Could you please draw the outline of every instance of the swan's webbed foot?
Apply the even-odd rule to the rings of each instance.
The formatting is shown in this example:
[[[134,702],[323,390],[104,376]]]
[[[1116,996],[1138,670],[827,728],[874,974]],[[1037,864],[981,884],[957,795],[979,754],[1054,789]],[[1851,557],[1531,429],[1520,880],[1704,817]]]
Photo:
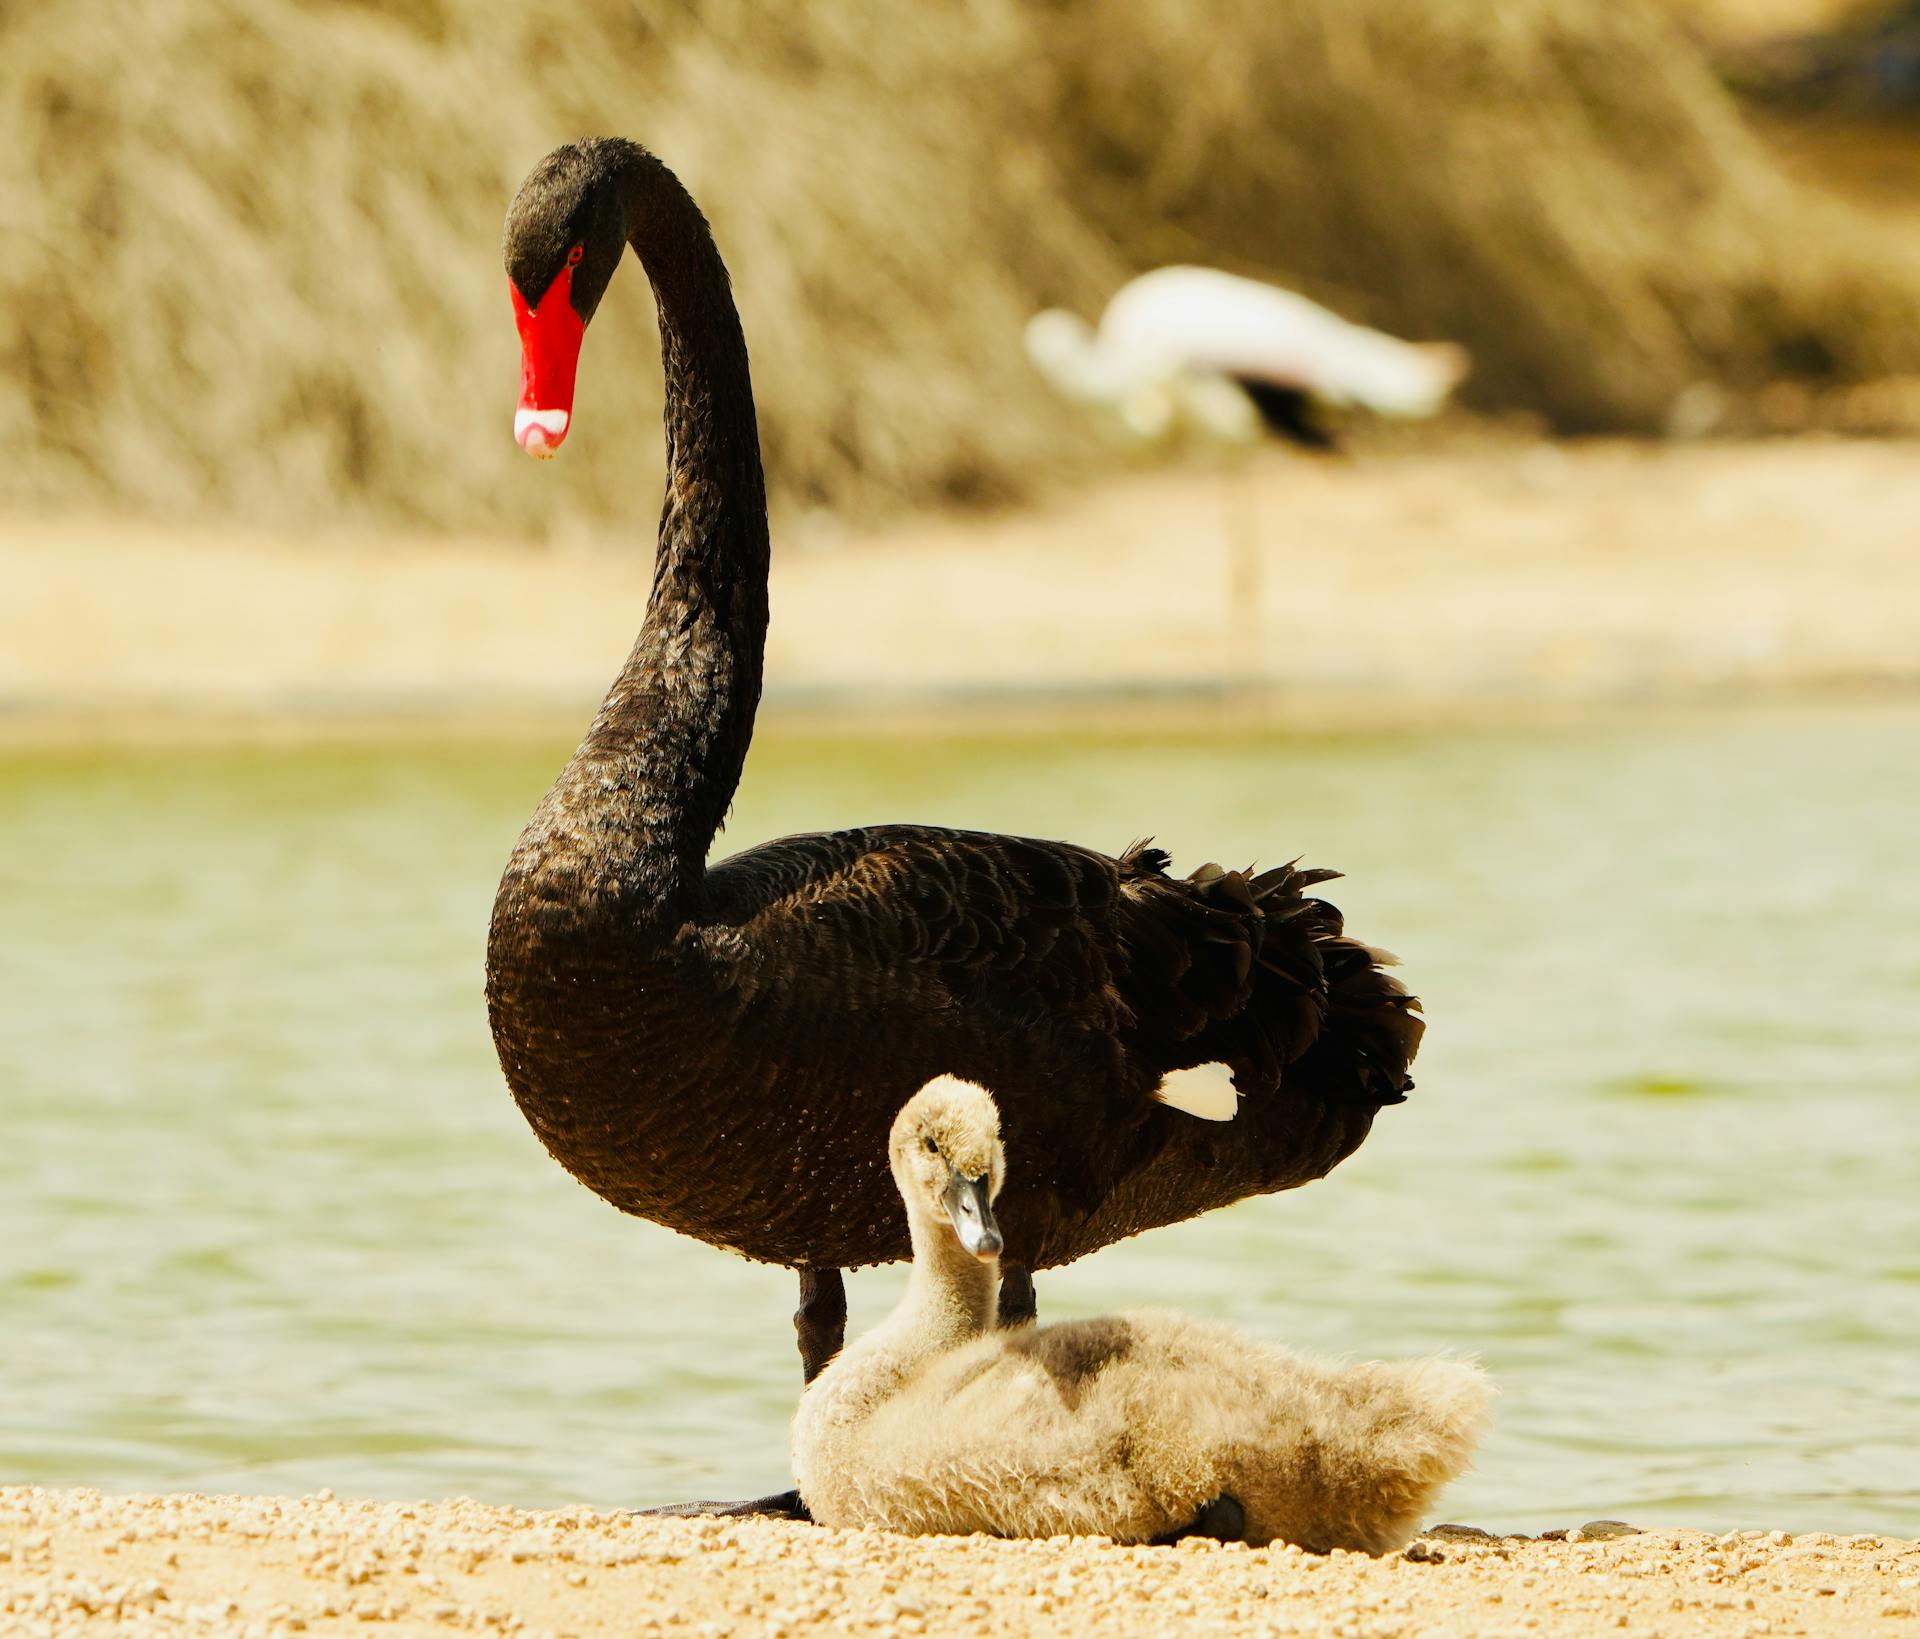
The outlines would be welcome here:
[[[804,1381],[809,1384],[839,1351],[844,1342],[847,1311],[843,1277],[838,1269],[800,1269],[800,1305],[793,1316],[803,1365]]]
[[[1246,1520],[1243,1506],[1231,1494],[1222,1494],[1203,1505],[1189,1524],[1152,1540],[1152,1545],[1170,1545],[1184,1539],[1198,1537],[1224,1542],[1245,1541]]]
[[[800,1269],[800,1305],[793,1316],[806,1380],[809,1384],[842,1347],[847,1313],[843,1277],[838,1269]],[[796,1489],[744,1501],[698,1501],[630,1511],[640,1517],[762,1517],[811,1522],[811,1516]]]
[[[800,1304],[794,1316],[805,1380],[810,1383],[842,1347],[847,1313],[843,1277],[838,1269],[800,1269]],[[699,1501],[631,1511],[643,1517],[765,1517],[810,1522],[812,1518],[796,1489],[745,1501]]]
[[[811,1516],[796,1489],[760,1498],[736,1502],[700,1501],[628,1511],[636,1517],[765,1517],[811,1523]]]
[[[1010,1328],[1034,1322],[1037,1316],[1037,1300],[1030,1272],[1021,1265],[1006,1263],[1003,1259],[997,1311],[998,1325],[1002,1328]]]

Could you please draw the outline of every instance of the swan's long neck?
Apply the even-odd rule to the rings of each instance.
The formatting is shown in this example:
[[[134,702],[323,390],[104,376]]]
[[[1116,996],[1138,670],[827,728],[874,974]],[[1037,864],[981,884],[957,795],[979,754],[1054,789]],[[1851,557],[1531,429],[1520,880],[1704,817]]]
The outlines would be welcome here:
[[[588,817],[589,897],[619,903],[641,921],[669,927],[699,903],[706,855],[739,783],[761,690],[769,555],[764,484],[746,346],[726,271],[703,216],[675,177],[652,157],[636,149],[621,174],[631,245],[648,273],[657,303],[665,384],[666,486],[651,597],[637,641],[554,794],[577,821]]]
[[[953,1348],[992,1328],[997,1318],[997,1263],[984,1262],[962,1248],[952,1227],[916,1210],[908,1212],[913,1258],[908,1284],[900,1303],[882,1325],[906,1342],[923,1358]]]
[[[1118,404],[1136,389],[1158,385],[1179,372],[1175,360],[1120,343],[1103,328],[1097,332],[1078,316],[1057,308],[1038,313],[1026,328],[1026,344],[1029,356],[1058,392],[1079,402],[1098,405]]]

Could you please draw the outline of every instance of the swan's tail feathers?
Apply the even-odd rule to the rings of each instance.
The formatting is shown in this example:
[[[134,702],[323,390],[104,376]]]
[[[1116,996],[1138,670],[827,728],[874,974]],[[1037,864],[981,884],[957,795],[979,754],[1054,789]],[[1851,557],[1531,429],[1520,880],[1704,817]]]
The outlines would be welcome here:
[[[1139,842],[1121,860],[1126,906],[1127,998],[1171,1064],[1225,1064],[1243,1098],[1297,1085],[1332,1103],[1378,1107],[1402,1101],[1413,1084],[1408,1072],[1424,1029],[1416,1000],[1386,969],[1395,958],[1346,935],[1339,910],[1308,891],[1340,874],[1290,863],[1257,873],[1205,864],[1184,880],[1167,877],[1163,852]]]
[[[1392,955],[1343,936],[1333,936],[1322,943],[1330,1010],[1326,1027],[1299,1063],[1301,1078],[1333,1089],[1347,1088],[1380,1106],[1402,1103],[1414,1084],[1409,1070],[1425,1031],[1417,1000],[1386,968],[1397,960]]]
[[[1254,988],[1240,1031],[1241,1055],[1231,1061],[1242,1090],[1299,1083],[1335,1100],[1351,1100],[1377,1107],[1403,1102],[1413,1082],[1408,1072],[1424,1030],[1416,999],[1386,969],[1398,959],[1347,935],[1339,909],[1307,891],[1340,875],[1329,869],[1302,869],[1296,862],[1251,876],[1246,886],[1262,918]]]
[[[1272,871],[1254,880],[1271,928],[1265,950],[1278,973],[1292,977],[1302,959],[1296,946],[1305,939],[1319,965],[1323,983],[1324,1013],[1321,1027],[1284,1076],[1331,1098],[1349,1097],[1379,1107],[1402,1102],[1414,1084],[1409,1071],[1425,1031],[1417,1000],[1388,970],[1399,958],[1348,935],[1338,908],[1300,891],[1334,873],[1299,872],[1284,867],[1299,885]]]

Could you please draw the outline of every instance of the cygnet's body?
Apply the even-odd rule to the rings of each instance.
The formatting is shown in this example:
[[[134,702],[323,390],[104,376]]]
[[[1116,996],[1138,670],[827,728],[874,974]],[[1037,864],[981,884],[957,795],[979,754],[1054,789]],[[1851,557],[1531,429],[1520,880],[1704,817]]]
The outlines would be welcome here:
[[[1484,1423],[1491,1386],[1476,1366],[1450,1359],[1329,1366],[1179,1315],[1140,1313],[1009,1331],[994,1331],[999,1237],[990,1209],[1004,1170],[994,1103],[981,1089],[944,1077],[928,1084],[902,1109],[889,1141],[893,1172],[907,1206],[915,1259],[905,1298],[889,1318],[838,1356],[805,1392],[793,1426],[793,1464],[801,1493],[816,1522],[924,1533],[1035,1536],[1095,1534],[1135,1543],[1179,1534],[1205,1513],[1244,1520],[1243,1540],[1383,1552],[1407,1542],[1438,1490],[1464,1468]]]

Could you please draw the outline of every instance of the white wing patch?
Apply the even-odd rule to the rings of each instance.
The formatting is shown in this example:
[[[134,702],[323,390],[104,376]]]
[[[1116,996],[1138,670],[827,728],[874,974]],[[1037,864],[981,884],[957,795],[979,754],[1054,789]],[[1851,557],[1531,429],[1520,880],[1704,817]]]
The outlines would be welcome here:
[[[1200,1119],[1214,1121],[1231,1121],[1237,1113],[1238,1095],[1231,1082],[1230,1072],[1224,1064],[1210,1064],[1168,1073],[1153,1096],[1159,1102]]]

